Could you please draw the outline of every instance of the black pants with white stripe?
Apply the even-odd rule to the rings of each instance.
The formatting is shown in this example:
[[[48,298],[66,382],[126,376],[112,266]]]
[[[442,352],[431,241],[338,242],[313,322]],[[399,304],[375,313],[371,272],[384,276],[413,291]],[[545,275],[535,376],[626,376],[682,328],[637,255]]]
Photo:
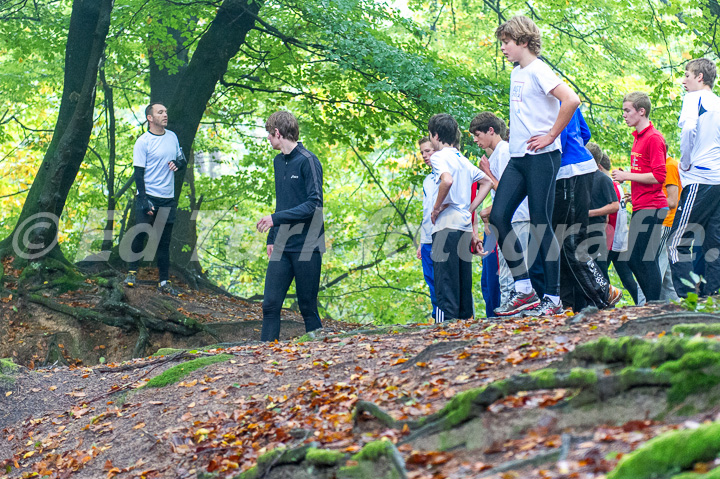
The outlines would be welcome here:
[[[697,282],[690,277],[693,270],[693,258],[690,250],[693,244],[701,246],[706,259],[704,294],[714,294],[720,287],[720,262],[717,257],[720,252],[720,185],[693,184],[683,188],[670,235],[669,252],[674,287],[679,297],[687,297],[688,293],[696,291],[694,286]]]
[[[472,256],[470,248],[473,233],[454,229],[444,229],[432,234],[432,251],[431,255],[433,262],[436,301],[438,309],[435,322],[440,323],[447,319],[468,319],[474,316],[474,306],[472,294]]]

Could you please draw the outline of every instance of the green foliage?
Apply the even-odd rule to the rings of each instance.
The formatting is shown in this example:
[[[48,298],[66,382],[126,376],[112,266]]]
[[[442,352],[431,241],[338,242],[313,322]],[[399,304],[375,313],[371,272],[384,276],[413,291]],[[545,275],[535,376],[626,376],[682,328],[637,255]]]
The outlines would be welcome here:
[[[235,356],[227,354],[219,354],[217,355],[200,357],[172,367],[160,374],[152,378],[145,386],[150,388],[157,387],[162,387],[176,383],[189,374],[194,371],[216,363],[228,361]]]
[[[694,2],[595,0],[568,8],[564,0],[508,1],[496,12],[487,1],[471,0],[452,5],[414,0],[391,4],[369,0],[264,1],[257,26],[231,62],[207,107],[193,146],[196,164],[193,188],[185,186],[179,203],[184,207],[201,203],[197,221],[198,257],[210,278],[231,292],[247,298],[262,294],[266,265],[265,238],[253,228],[257,219],[274,210],[273,152],[264,139],[263,120],[276,109],[290,109],[300,120],[302,141],[320,158],[324,168],[327,253],[324,257],[319,303],[323,314],[342,320],[381,324],[428,321],[431,305],[416,252],[421,218],[422,179],[428,171],[417,155],[415,141],[425,133],[428,117],[441,111],[454,114],[464,130],[477,112],[490,109],[507,119],[510,65],[503,58],[493,33],[498,23],[516,13],[532,15],[544,33],[543,56],[580,95],[595,140],[610,153],[616,166],[627,165],[632,137],[619,114],[621,95],[636,88],[650,92],[654,103],[653,122],[664,132],[672,154],[677,154],[677,118],[682,97],[678,79],[688,58],[706,54],[716,59],[718,51],[714,35],[717,12]],[[61,219],[59,240],[67,257],[77,261],[100,248],[110,190],[117,192],[131,176],[133,143],[143,130],[143,109],[150,96],[150,58],[164,72],[180,74],[217,11],[217,2],[183,2],[116,0],[103,68],[116,105],[111,113],[102,88],[98,88],[95,123],[89,151]],[[25,196],[16,193],[28,188],[50,139],[62,92],[62,66],[71,2],[64,0],[48,4],[33,2],[23,16],[0,21],[0,162],[5,162],[0,183],[0,232],[4,237],[14,225]],[[131,217],[132,186],[117,202],[113,237],[116,245],[123,229],[122,217]],[[465,134],[462,149],[475,162],[482,154]],[[116,117],[115,143],[110,145],[110,113]],[[480,268],[474,267],[474,291],[480,291]],[[477,312],[485,309],[479,294],[475,295]],[[291,296],[284,306],[295,305]]]

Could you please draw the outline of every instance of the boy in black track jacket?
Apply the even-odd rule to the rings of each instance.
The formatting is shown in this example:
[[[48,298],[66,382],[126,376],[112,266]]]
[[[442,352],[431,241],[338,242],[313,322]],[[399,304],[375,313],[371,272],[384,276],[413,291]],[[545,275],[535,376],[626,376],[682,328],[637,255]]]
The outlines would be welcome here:
[[[321,271],[322,255],[325,251],[323,214],[322,167],[317,157],[298,142],[299,126],[294,116],[286,111],[279,111],[270,116],[266,123],[269,141],[274,149],[282,151],[274,159],[276,202],[275,212],[260,219],[256,225],[259,232],[268,232],[267,247],[269,262],[266,274],[263,307],[262,341],[273,341],[279,339],[281,308],[290,285],[295,277],[298,303],[308,333],[322,327],[317,308],[317,299]]]

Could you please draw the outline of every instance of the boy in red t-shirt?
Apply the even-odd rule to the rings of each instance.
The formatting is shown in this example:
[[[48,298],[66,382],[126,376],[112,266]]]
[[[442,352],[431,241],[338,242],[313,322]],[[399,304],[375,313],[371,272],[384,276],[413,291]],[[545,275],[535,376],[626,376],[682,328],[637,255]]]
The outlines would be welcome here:
[[[662,190],[666,177],[666,165],[667,149],[664,137],[652,124],[649,118],[651,104],[649,96],[642,92],[632,92],[623,98],[623,116],[628,126],[635,128],[633,133],[634,139],[631,155],[631,173],[615,169],[612,174],[614,180],[619,182],[630,181],[633,210],[630,224],[629,265],[648,301],[660,300],[662,280],[658,263],[658,255],[661,243],[662,223],[668,211],[667,199]]]

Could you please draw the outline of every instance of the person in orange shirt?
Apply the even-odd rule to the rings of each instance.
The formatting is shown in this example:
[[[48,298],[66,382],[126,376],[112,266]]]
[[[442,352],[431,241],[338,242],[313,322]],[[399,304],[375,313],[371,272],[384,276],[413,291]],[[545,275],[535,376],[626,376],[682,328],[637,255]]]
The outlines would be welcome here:
[[[662,225],[662,236],[658,259],[658,263],[662,279],[661,300],[679,300],[673,284],[671,270],[669,266],[668,246],[668,242],[680,195],[682,188],[679,175],[678,161],[673,158],[668,156],[666,160],[666,179],[663,185],[663,192],[667,198],[669,211]]]

